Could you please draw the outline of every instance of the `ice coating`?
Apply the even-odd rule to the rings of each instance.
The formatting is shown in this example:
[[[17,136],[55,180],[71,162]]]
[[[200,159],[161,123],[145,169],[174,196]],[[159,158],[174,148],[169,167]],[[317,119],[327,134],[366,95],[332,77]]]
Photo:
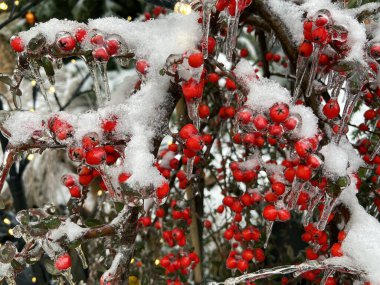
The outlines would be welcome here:
[[[67,237],[69,241],[74,241],[81,237],[86,231],[86,230],[70,220],[70,219],[65,220],[67,221],[62,222],[60,226],[56,229],[49,232],[49,237],[53,240],[57,240],[65,236]]]
[[[366,32],[364,26],[360,24],[349,10],[343,9],[327,0],[312,0],[306,1],[301,5],[297,5],[289,1],[279,0],[268,0],[268,3],[274,13],[276,13],[289,31],[295,43],[298,44],[302,42],[303,20],[302,16],[304,12],[308,12],[308,16],[312,16],[319,10],[324,9],[328,9],[330,12],[335,24],[341,25],[347,28],[348,32],[347,44],[350,46],[350,50],[346,58],[348,60],[358,61],[359,62],[364,63],[364,50],[366,42]]]

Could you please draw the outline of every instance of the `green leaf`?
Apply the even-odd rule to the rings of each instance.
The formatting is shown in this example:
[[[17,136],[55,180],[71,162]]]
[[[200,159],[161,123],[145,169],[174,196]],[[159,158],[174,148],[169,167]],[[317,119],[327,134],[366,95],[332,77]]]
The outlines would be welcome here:
[[[42,50],[42,49],[46,43],[46,39],[42,34],[38,34],[38,35],[30,40],[27,46],[28,51],[33,53]]]
[[[7,85],[12,86],[14,85],[13,82],[12,78],[9,75],[3,74],[0,73],[0,82],[1,82]]]
[[[94,218],[90,218],[86,220],[84,221],[86,222],[84,222],[86,226],[91,228],[100,226],[101,224],[102,226],[102,222],[99,220]]]
[[[61,224],[61,221],[57,218],[59,217],[51,216],[46,218],[45,217],[44,222],[45,226],[49,229],[54,229],[58,228]]]
[[[52,63],[48,58],[44,57],[41,59],[42,65],[43,67],[47,76],[54,76],[55,74],[54,68]]]
[[[115,202],[115,208],[117,212],[119,212],[123,209],[124,205],[123,203],[119,202]]]

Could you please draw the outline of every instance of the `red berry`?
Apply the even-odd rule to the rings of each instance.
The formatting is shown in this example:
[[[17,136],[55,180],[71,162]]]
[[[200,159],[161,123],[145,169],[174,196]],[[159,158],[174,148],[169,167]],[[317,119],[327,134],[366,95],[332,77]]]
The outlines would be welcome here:
[[[214,52],[216,44],[216,40],[213,37],[209,36],[208,39],[208,53],[210,53],[210,54]]]
[[[273,61],[278,62],[281,60],[281,56],[279,54],[275,54],[274,56],[273,54]]]
[[[260,115],[255,116],[252,121],[255,126],[256,129],[260,131],[266,129],[268,125],[268,121],[266,117],[264,115]]]
[[[226,263],[226,267],[230,269],[232,269],[236,268],[237,264],[237,262],[235,258],[229,257],[228,259],[227,257]]]
[[[78,29],[75,34],[75,37],[78,42],[82,42],[86,36],[87,35],[87,31],[84,29]]]
[[[277,212],[276,208],[272,205],[268,205],[264,208],[263,212],[263,216],[266,220],[271,221],[275,221],[277,218]]]
[[[77,185],[75,185],[71,187],[70,186],[69,191],[71,196],[75,198],[80,198],[81,196],[81,188]]]
[[[297,168],[296,173],[297,178],[301,179],[306,181],[310,179],[312,174],[311,169],[307,166],[303,165],[299,165]]]
[[[106,43],[106,49],[107,53],[111,56],[115,55],[119,52],[121,45],[120,41],[119,41],[116,39],[108,39]]]
[[[203,119],[207,118],[210,114],[210,110],[208,106],[204,104],[200,104],[198,108],[199,117]]]
[[[197,82],[194,78],[190,78],[188,81],[182,83],[182,91],[186,101],[189,102],[198,99],[202,97],[204,85],[204,81],[202,80],[199,82]]]
[[[119,184],[120,183],[124,183],[129,179],[131,175],[125,172],[122,172],[118,177]]]
[[[306,256],[306,258],[310,260],[314,260],[318,259],[319,255],[319,254],[315,252],[312,248],[306,248],[305,252]]]
[[[288,221],[291,217],[291,215],[289,211],[288,210],[282,209],[283,210],[278,210],[277,212],[279,220],[282,221]]]
[[[137,61],[135,66],[137,71],[142,74],[146,74],[149,67],[149,63],[145,60],[139,60]]]
[[[280,182],[274,182],[271,187],[272,188],[272,192],[273,190],[277,195],[281,195],[285,193],[285,188],[286,190],[285,184],[284,184]]]
[[[269,112],[270,117],[274,122],[279,123],[285,121],[289,115],[289,106],[283,103],[277,103],[271,107],[270,110],[270,114]]]
[[[65,270],[71,267],[71,258],[69,254],[68,253],[64,253],[64,254],[60,256],[56,259],[55,264],[56,269],[61,270],[59,271]]]
[[[240,56],[244,58],[248,56],[249,54],[248,50],[244,48],[240,50]]]
[[[234,81],[229,78],[226,78],[226,81],[225,86],[227,90],[232,91],[236,90],[236,85]]]
[[[323,114],[329,119],[333,119],[339,116],[340,108],[338,101],[335,99],[330,99],[323,108]]]
[[[107,51],[104,47],[100,47],[100,48],[95,49],[92,54],[95,60],[99,61],[100,62],[107,62],[109,60],[110,56],[107,52]]]
[[[202,150],[203,144],[202,137],[197,135],[191,137],[186,140],[186,148],[194,152],[197,152]]]
[[[198,68],[203,65],[204,60],[203,59],[203,54],[201,53],[194,53],[189,56],[188,61],[189,65],[194,68]]]
[[[323,45],[328,43],[330,39],[330,36],[328,30],[323,27],[318,27],[320,28],[316,28],[312,33],[312,37],[313,41],[319,44],[321,44]]]
[[[304,57],[310,57],[313,51],[313,44],[307,41],[305,41],[300,45],[298,50],[300,55]]]
[[[102,163],[106,160],[106,153],[103,147],[95,147],[86,153],[86,163],[90,165],[98,165]]]
[[[331,248],[331,252],[332,256],[336,257],[340,257],[343,256],[343,253],[341,248],[341,244],[340,243],[337,243],[333,244]]]
[[[157,198],[162,199],[166,197],[169,193],[170,188],[168,183],[164,182],[161,186],[156,189],[156,192]]]
[[[99,35],[94,35],[91,39],[91,41],[90,39],[91,44],[96,45],[103,45],[104,43],[104,39],[102,35],[98,34]]]
[[[207,78],[208,82],[213,83],[213,84],[218,83],[219,79],[219,75],[216,73],[212,73],[208,74]]]
[[[242,259],[241,259],[239,260],[238,261],[236,266],[237,268],[240,272],[244,272],[247,271],[248,267],[248,262],[246,260]]]
[[[13,36],[10,41],[10,44],[12,48],[15,52],[20,52],[24,51],[24,44],[21,38],[17,36]]]
[[[198,130],[196,128],[193,124],[188,124],[184,126],[183,126],[180,131],[179,134],[180,137],[185,140],[191,137],[198,134]]]
[[[242,253],[242,258],[247,261],[249,261],[253,259],[254,258],[254,254],[253,250],[249,249],[245,249]]]
[[[73,50],[76,46],[76,41],[74,37],[70,35],[66,35],[68,36],[64,36],[60,38],[59,37],[57,44],[60,49],[64,51],[69,52]]]

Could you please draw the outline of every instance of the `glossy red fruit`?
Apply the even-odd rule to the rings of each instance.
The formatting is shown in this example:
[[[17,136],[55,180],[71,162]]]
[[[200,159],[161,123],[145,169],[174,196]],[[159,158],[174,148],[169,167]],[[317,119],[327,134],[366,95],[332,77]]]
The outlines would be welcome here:
[[[95,49],[92,54],[95,60],[101,62],[107,62],[110,58],[110,56],[107,51],[104,47],[100,47]]]
[[[241,259],[237,261],[237,263],[236,267],[239,271],[243,273],[243,272],[247,271],[249,265],[247,261],[243,259]]]
[[[298,50],[300,55],[304,57],[310,57],[313,51],[313,44],[308,41],[304,41],[299,47]]]
[[[121,45],[120,41],[116,39],[108,39],[106,43],[106,50],[109,55],[112,56],[116,55],[119,52]]]
[[[311,169],[307,166],[303,165],[299,165],[297,168],[296,173],[297,178],[307,181],[308,180],[311,178],[312,173]]]
[[[319,255],[319,254],[315,252],[312,248],[306,248],[305,252],[306,256],[307,259],[310,260],[314,260],[318,259]]]
[[[188,124],[184,126],[180,129],[179,135],[182,139],[186,140],[192,136],[193,136],[198,134],[198,130],[196,128],[193,124]]]
[[[224,233],[224,238],[228,240],[231,240],[232,239],[234,235],[234,231],[231,229],[227,229]]]
[[[203,119],[207,118],[210,114],[210,110],[208,106],[204,104],[200,104],[198,108],[198,113],[200,118]]]
[[[162,199],[166,197],[169,193],[170,189],[169,184],[165,182],[161,186],[156,189],[156,192],[157,198]]]
[[[71,267],[71,263],[72,264],[70,255],[68,253],[64,253],[56,259],[55,264],[55,268],[59,270],[60,271],[65,270]]]
[[[187,149],[192,150],[190,151],[196,152],[201,151],[203,146],[203,141],[201,136],[197,135],[196,135],[187,139],[185,144]]]
[[[142,74],[146,74],[148,70],[149,66],[149,65],[148,61],[142,59],[137,61],[135,67],[138,72]]]
[[[289,114],[289,108],[287,104],[281,103],[277,103],[271,107],[269,111],[270,111],[269,113],[271,120],[277,123],[280,123],[284,121],[288,118]]]
[[[298,121],[295,117],[290,117],[283,122],[283,126],[288,130],[290,131],[295,129],[297,127]]]
[[[274,191],[277,195],[281,195],[285,193],[286,188],[284,183],[279,182],[275,182],[274,183],[273,182],[271,186],[273,193]]]
[[[106,161],[106,156],[107,156],[105,151],[104,148],[100,147],[95,147],[87,152],[86,155],[86,163],[90,165],[98,165]]]
[[[266,220],[271,221],[275,221],[277,218],[277,211],[274,205],[268,205],[264,208],[263,212],[263,216]]]
[[[244,260],[249,261],[253,259],[254,257],[254,253],[252,249],[245,249],[242,253],[242,255],[241,255]]]
[[[336,243],[334,244],[333,244],[331,248],[331,252],[332,256],[336,257],[340,257],[343,256],[343,252],[341,248],[341,243]]]
[[[259,248],[255,248],[254,251],[255,260],[258,262],[263,262],[265,259],[265,254],[263,250],[264,249]]]
[[[328,30],[323,27],[318,27],[320,28],[316,28],[312,33],[312,40],[316,43],[324,45],[328,43],[330,39],[330,36]]]
[[[206,219],[203,223],[203,224],[206,229],[210,229],[212,226],[212,225],[211,221],[207,220]]]
[[[214,84],[218,83],[219,79],[220,79],[219,75],[216,73],[210,73],[209,75],[208,73],[207,80],[207,81]]]
[[[192,53],[188,58],[188,62],[190,66],[194,68],[198,68],[202,66],[204,61],[202,53]]]
[[[129,173],[123,172],[118,176],[118,179],[119,183],[124,183],[129,179],[131,175]]]
[[[232,91],[236,90],[236,85],[234,81],[229,78],[226,78],[226,81],[225,86],[227,90]]]
[[[215,50],[216,42],[215,38],[214,38],[210,36],[208,38],[208,53],[212,54],[214,51]]]
[[[25,47],[23,41],[20,37],[16,36],[13,36],[10,41],[10,44],[12,48],[15,52],[23,52]]]
[[[240,56],[244,58],[248,56],[249,54],[248,50],[244,48],[240,50]]]
[[[78,29],[75,34],[75,37],[78,42],[82,42],[86,36],[87,35],[87,31],[84,29]]]
[[[70,35],[66,35],[68,36],[64,36],[60,38],[59,37],[57,44],[59,48],[63,51],[68,52],[73,51],[76,46],[76,41],[74,37]]]
[[[258,115],[254,117],[252,121],[255,126],[256,129],[260,131],[263,130],[265,130],[268,126],[269,123],[268,122],[267,118],[263,115]]]
[[[75,198],[80,198],[81,196],[81,190],[80,186],[76,185],[69,187],[69,191],[71,196]]]
[[[191,78],[187,81],[182,83],[182,91],[186,101],[189,102],[193,101],[194,100],[199,99],[202,97],[204,85],[204,81],[202,80],[199,81],[201,82],[197,82],[194,78]]]
[[[370,54],[375,60],[376,58],[376,60],[380,58],[380,44],[375,44],[371,46],[370,50]]]
[[[288,210],[282,209],[283,210],[278,210],[277,212],[279,220],[282,221],[288,221],[291,217],[291,215],[289,211]]]
[[[102,35],[98,34],[99,35],[94,35],[90,40],[91,44],[96,45],[103,45],[104,43],[104,37]]]
[[[330,99],[323,108],[323,114],[329,119],[333,119],[339,116],[340,108],[338,101],[335,99]]]
[[[235,258],[231,257],[230,257],[228,258],[227,258],[226,262],[226,266],[228,269],[232,269],[236,268],[237,264],[237,260]]]

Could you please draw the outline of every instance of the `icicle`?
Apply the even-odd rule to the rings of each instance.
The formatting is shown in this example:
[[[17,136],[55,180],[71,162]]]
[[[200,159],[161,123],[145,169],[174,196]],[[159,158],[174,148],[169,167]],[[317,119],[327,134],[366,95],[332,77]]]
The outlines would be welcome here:
[[[308,223],[309,224],[311,218],[313,217],[314,211],[316,207],[319,203],[321,200],[323,196],[321,193],[317,193],[312,197],[310,197],[310,201],[308,206],[306,214],[303,217],[303,224],[305,227]]]
[[[115,199],[118,197],[117,194],[117,192],[114,187],[108,175],[107,176],[107,171],[106,171],[104,166],[101,166],[96,168],[99,172],[104,182],[110,196]]]
[[[312,55],[312,64],[309,75],[308,85],[305,95],[306,97],[310,97],[313,90],[313,82],[316,76],[318,67],[319,59],[323,49],[321,45],[315,45],[315,48]]]
[[[200,124],[200,119],[198,109],[200,101],[201,100],[194,100],[186,102],[188,115],[189,117],[192,121],[195,127],[199,130]]]
[[[299,196],[305,184],[304,182],[300,182],[297,178],[293,180],[292,186],[290,192],[287,198],[287,208],[290,210],[294,209],[296,207]]]
[[[292,101],[294,102],[297,101],[300,95],[301,87],[304,76],[305,76],[309,60],[309,57],[304,57],[300,55],[299,56],[297,62],[296,74],[296,78],[295,85],[294,93]]]
[[[17,93],[15,92],[17,91],[11,88],[10,90],[11,90],[12,97],[14,105],[17,110],[21,110],[22,109],[22,105],[21,96]]]
[[[272,231],[274,223],[273,221],[269,221],[271,222],[266,222],[265,228],[266,232],[266,240],[264,245],[264,249],[267,248],[269,241]]]
[[[3,160],[2,164],[0,168],[0,193],[2,189],[6,180],[6,178],[16,158],[16,154],[15,150],[7,148],[4,153],[3,156]]]
[[[323,277],[320,283],[320,285],[325,285],[329,277],[333,275],[335,271],[333,270],[325,270]]]
[[[332,211],[333,211],[337,199],[333,197],[326,193],[325,196],[323,212],[322,211],[321,217],[317,224],[317,229],[323,231],[325,228],[328,222],[328,220]]]
[[[347,126],[352,113],[356,104],[360,97],[361,93],[361,88],[364,83],[362,80],[363,79],[357,72],[347,80],[346,87],[346,102],[344,108],[343,113],[339,127],[339,130],[337,135],[335,139],[335,143],[339,144],[341,138]]]
[[[83,56],[82,58],[88,67],[90,72],[91,77],[93,80],[94,87],[97,100],[97,105],[98,107],[102,107],[103,105],[103,99],[101,95],[99,83],[98,78],[97,70],[95,61],[91,59],[89,59]]]
[[[345,76],[343,76],[339,73],[338,72],[330,71],[334,73],[333,74],[331,77],[332,77],[331,82],[329,85],[332,89],[331,94],[331,99],[335,99],[338,97],[341,90],[345,81]]]
[[[372,161],[380,151],[380,140],[378,140],[370,157],[370,161]]]
[[[202,39],[202,51],[204,59],[208,59],[208,41],[210,25],[211,16],[212,8],[214,4],[214,0],[204,0],[203,3],[203,9],[202,26],[202,30],[203,34]]]
[[[56,61],[55,60],[58,69],[61,69],[63,65],[63,61],[62,58],[57,58]]]
[[[228,16],[226,41],[225,42],[225,51],[227,59],[227,60],[231,61],[235,48],[236,48],[237,38],[238,27],[240,14],[239,7],[239,1],[242,1],[240,0],[235,0],[235,13],[234,15],[230,15]]]
[[[61,272],[62,276],[65,278],[69,285],[75,285],[75,283],[73,279],[73,277],[71,273],[71,270],[69,269],[67,270],[65,270]]]
[[[76,248],[75,249],[81,261],[83,269],[87,269],[88,267],[88,265],[81,245],[80,245]]]
[[[40,65],[39,67],[38,63],[33,60],[31,60],[30,63],[30,69],[32,74],[38,85],[46,103],[49,111],[52,112],[52,109],[48,99],[47,92],[44,86],[44,81],[41,76],[39,69]]]
[[[107,70],[107,62],[98,62],[97,65],[100,71],[100,74],[104,85],[105,93],[107,101],[110,101],[111,99],[111,94],[110,90],[108,77]]]
[[[192,158],[188,158],[186,168],[186,175],[188,180],[190,180],[192,175],[194,164],[195,159],[193,156]]]

